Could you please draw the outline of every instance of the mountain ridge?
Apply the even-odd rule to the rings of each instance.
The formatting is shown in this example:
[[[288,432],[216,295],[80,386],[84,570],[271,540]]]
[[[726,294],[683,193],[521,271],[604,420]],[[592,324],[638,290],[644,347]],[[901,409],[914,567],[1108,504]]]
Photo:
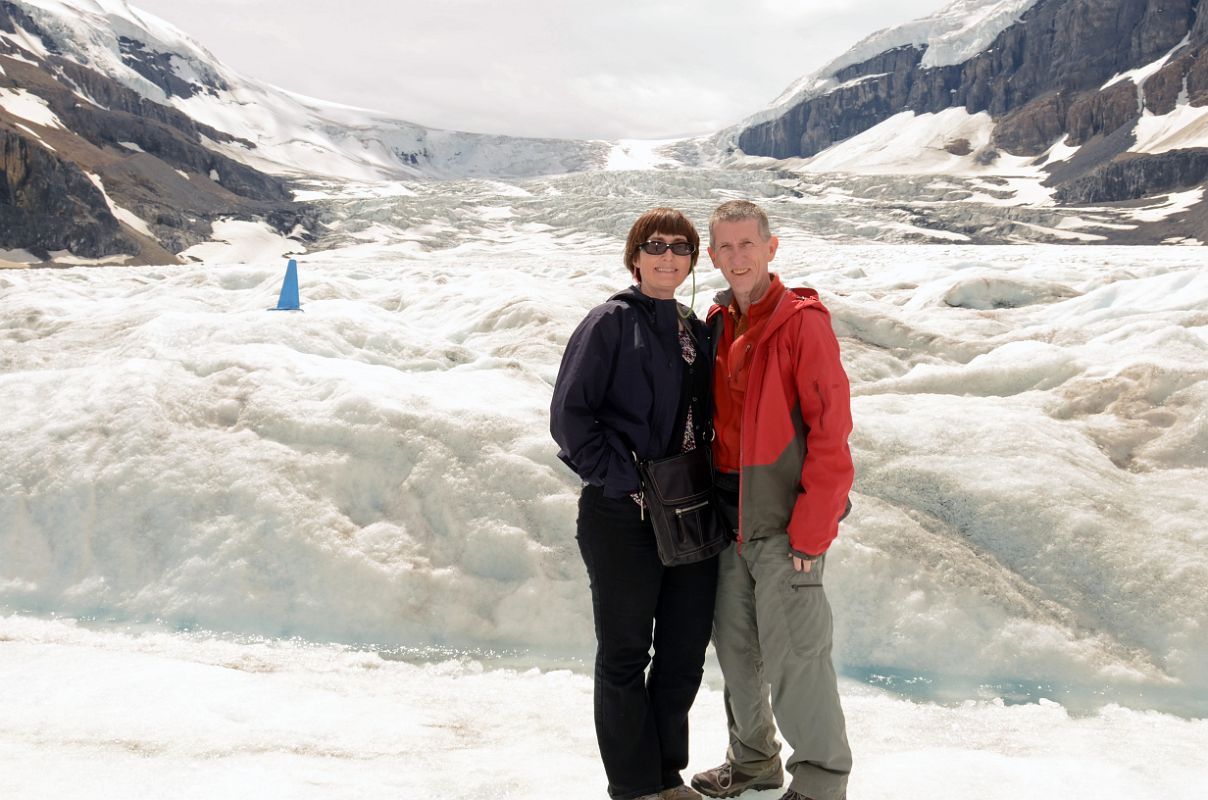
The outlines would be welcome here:
[[[252,222],[298,251],[321,245],[331,214],[317,202],[333,185],[472,178],[511,180],[603,169],[708,167],[784,169],[791,172],[971,176],[974,186],[940,194],[950,200],[917,204],[916,216],[942,240],[997,241],[1003,226],[982,224],[986,210],[970,213],[956,201],[984,194],[976,181],[990,180],[996,205],[1113,206],[1168,195],[1181,209],[1154,222],[1132,216],[1121,226],[1102,226],[1089,240],[1127,243],[1208,241],[1208,206],[1201,195],[1208,178],[1208,22],[1199,15],[1199,0],[957,0],[926,18],[872,34],[821,70],[795,81],[769,108],[715,135],[663,144],[521,138],[430,129],[380,113],[306,97],[238,75],[175,27],[120,0],[0,0],[0,262],[168,264],[192,257],[191,247],[220,237],[215,226],[231,220]],[[904,184],[901,204],[913,202]]]
[[[1019,18],[1002,28],[983,51],[958,63],[928,63],[929,45],[902,43],[862,60],[841,57],[832,73],[823,74],[829,67],[794,84],[806,87],[734,128],[733,144],[747,155],[809,159],[906,111],[920,116],[963,107],[969,114],[988,113],[994,122],[990,142],[972,157],[992,164],[1001,153],[1038,159],[1059,145],[1079,152],[1045,166],[1055,199],[1064,203],[1097,203],[1130,200],[1200,185],[1208,178],[1208,137],[1193,138],[1185,148],[1143,140],[1139,133],[1149,119],[1208,105],[1208,19],[1199,14],[1199,0],[1022,0],[1018,2],[980,3],[983,8],[1017,7]],[[948,9],[976,6],[976,0],[959,0]]]
[[[292,185],[300,180],[372,181],[474,176],[514,177],[603,166],[611,148],[603,143],[531,139],[430,129],[371,111],[307,98],[236,75],[186,35],[156,17],[131,8],[124,0],[0,0],[0,130],[4,135],[4,171],[0,186],[0,248],[58,263],[110,257],[120,263],[173,263],[184,250],[211,237],[214,223],[226,218],[258,221],[304,245],[312,241],[319,224],[314,207],[294,201]]]
[[[283,182],[206,147],[203,141],[234,141],[234,137],[196,121],[173,107],[152,101],[125,82],[66,56],[54,35],[28,13],[32,8],[7,0],[0,2],[0,109],[0,128],[4,136],[4,179],[0,185],[0,243],[6,248],[26,251],[45,260],[69,263],[79,259],[107,259],[120,263],[175,263],[176,253],[209,237],[211,221],[226,216],[282,218],[282,224],[294,228],[307,215]]]

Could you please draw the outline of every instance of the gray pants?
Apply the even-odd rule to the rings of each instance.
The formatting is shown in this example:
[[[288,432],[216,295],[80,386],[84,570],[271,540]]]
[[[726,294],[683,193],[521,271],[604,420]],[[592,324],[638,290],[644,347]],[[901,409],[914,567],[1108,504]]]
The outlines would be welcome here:
[[[852,760],[831,657],[833,632],[831,610],[822,585],[825,557],[815,562],[810,573],[795,572],[789,553],[787,534],[743,542],[741,555],[733,544],[720,555],[713,639],[725,682],[724,697],[729,730],[728,760],[748,772],[767,772],[780,757],[775,722],[792,751],[786,765],[791,777],[790,788],[814,800],[838,800],[844,797]]]

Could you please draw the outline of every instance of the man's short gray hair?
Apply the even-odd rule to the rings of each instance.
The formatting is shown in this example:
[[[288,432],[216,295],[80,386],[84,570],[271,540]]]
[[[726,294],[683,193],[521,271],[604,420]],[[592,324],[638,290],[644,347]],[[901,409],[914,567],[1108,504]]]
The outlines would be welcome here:
[[[709,222],[710,247],[713,243],[715,224],[722,222],[739,222],[749,219],[754,219],[758,221],[759,232],[764,241],[772,237],[769,220],[766,214],[758,205],[746,200],[730,200],[717,207],[711,215]]]

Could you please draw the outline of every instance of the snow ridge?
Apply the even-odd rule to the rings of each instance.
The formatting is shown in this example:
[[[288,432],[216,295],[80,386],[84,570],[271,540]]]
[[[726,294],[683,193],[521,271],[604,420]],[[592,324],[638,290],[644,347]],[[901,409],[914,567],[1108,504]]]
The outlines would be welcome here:
[[[878,31],[862,40],[841,56],[818,70],[795,81],[764,110],[745,120],[739,127],[745,127],[774,118],[785,110],[809,98],[825,94],[841,86],[833,76],[846,67],[863,62],[879,54],[896,48],[908,46],[927,48],[922,60],[922,67],[929,68],[962,63],[986,49],[1001,32],[1017,22],[1039,0],[955,0],[951,4],[930,15],[894,28]]]
[[[238,143],[206,143],[209,148],[270,174],[289,177],[325,177],[349,180],[392,180],[422,177],[522,177],[604,167],[612,148],[606,142],[510,137],[433,129],[370,110],[309,98],[242,76],[224,66],[211,52],[169,23],[118,0],[17,0],[63,55],[111,77],[154,102],[174,107],[197,121],[253,144],[254,149]],[[194,92],[168,92],[124,61],[122,38],[141,44],[141,50],[155,56],[166,55],[171,76],[191,86]],[[10,38],[38,49],[38,38],[23,32]]]

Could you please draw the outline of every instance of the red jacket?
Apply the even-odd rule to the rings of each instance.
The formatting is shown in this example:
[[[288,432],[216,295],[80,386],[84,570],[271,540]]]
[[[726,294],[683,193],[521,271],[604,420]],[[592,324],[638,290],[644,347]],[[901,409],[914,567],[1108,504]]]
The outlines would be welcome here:
[[[760,303],[775,300],[777,305],[749,356],[749,377],[742,411],[739,516],[740,540],[756,539],[788,531],[791,549],[798,555],[814,557],[824,554],[836,536],[854,478],[854,469],[847,440],[852,428],[849,385],[828,313],[813,289],[784,289],[779,298],[765,297]],[[723,292],[707,315],[712,324],[721,313],[725,329],[719,345],[723,348],[734,341],[734,322],[725,311],[731,300],[730,292]]]

